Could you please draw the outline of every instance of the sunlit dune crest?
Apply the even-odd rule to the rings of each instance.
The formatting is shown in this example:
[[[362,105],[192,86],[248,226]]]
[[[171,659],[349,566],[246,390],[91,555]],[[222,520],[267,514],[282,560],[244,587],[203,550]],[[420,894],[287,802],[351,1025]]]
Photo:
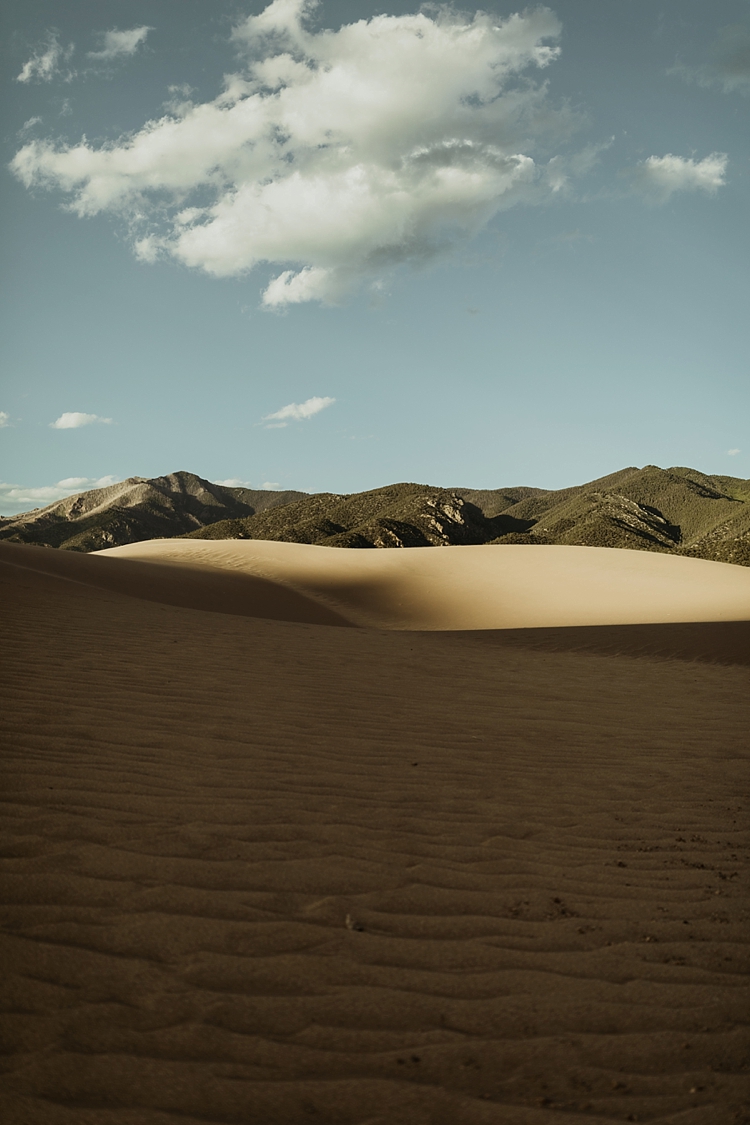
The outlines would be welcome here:
[[[99,557],[142,562],[144,566],[165,565],[262,579],[321,603],[356,625],[409,630],[501,629],[673,622],[750,620],[750,570],[726,564],[649,552],[568,546],[457,546],[440,549],[349,551],[303,544],[253,540],[204,541],[154,540],[98,552]]]

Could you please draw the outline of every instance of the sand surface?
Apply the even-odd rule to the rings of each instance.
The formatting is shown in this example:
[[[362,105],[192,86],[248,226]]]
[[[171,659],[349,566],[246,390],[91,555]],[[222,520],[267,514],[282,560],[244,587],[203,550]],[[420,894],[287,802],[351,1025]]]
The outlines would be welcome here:
[[[459,613],[450,632],[415,630],[410,605],[397,617],[391,592],[370,611],[402,629],[343,628],[365,599],[359,586],[347,603],[314,582],[162,561],[153,567],[118,553],[105,559],[0,544],[0,587],[3,609],[1,1000],[0,1120],[9,1125],[302,1125],[551,1125],[637,1121],[674,1125],[741,1125],[750,1121],[747,848],[750,622],[729,620],[573,626],[470,630]],[[376,553],[451,557],[455,549]]]
[[[178,565],[194,572],[213,570],[274,582],[324,605],[359,625],[398,629],[468,630],[750,619],[750,568],[651,552],[569,546],[464,546],[403,550],[346,550],[309,545],[254,540],[204,541],[172,539],[139,543],[96,553],[100,558]]]

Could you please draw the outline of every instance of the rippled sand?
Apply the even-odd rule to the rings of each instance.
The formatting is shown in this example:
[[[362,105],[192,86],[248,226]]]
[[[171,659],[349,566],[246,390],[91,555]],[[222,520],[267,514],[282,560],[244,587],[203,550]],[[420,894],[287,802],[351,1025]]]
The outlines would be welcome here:
[[[269,1125],[542,1125],[641,1120],[674,1125],[724,1125],[748,1120],[747,774],[750,625],[738,599],[722,621],[614,624],[537,622],[537,628],[472,627],[452,608],[452,625],[425,623],[424,576],[412,603],[392,578],[366,598],[366,582],[247,569],[110,555],[104,559],[0,544],[3,624],[2,984],[0,1118],[11,1125],[183,1125],[220,1121]],[[405,558],[409,566],[445,566],[455,548],[337,554]],[[363,608],[391,629],[356,628]]]

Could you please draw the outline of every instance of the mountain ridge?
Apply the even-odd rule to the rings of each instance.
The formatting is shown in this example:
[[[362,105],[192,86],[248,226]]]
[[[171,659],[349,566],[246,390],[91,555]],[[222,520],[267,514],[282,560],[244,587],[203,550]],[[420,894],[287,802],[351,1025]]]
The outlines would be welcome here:
[[[294,491],[277,492],[219,485],[184,470],[154,478],[132,477],[112,485],[79,493],[26,513],[0,519],[0,539],[87,552],[151,538],[173,537],[207,525],[216,520],[251,515],[275,504],[283,504],[306,494]]]
[[[703,473],[693,468],[648,466],[630,466],[581,485],[554,490],[523,486],[493,489],[447,488],[404,482],[353,494],[276,492],[220,485],[184,471],[153,478],[134,477],[106,488],[90,490],[36,510],[0,520],[0,539],[68,550],[88,552],[153,538],[266,539],[363,549],[472,544],[500,545],[517,543],[582,545],[662,551],[750,566],[750,480]]]

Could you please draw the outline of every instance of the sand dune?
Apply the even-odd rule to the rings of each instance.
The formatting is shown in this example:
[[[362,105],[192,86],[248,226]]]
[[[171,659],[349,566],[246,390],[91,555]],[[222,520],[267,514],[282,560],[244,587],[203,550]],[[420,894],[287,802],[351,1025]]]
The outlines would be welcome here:
[[[350,626],[351,622],[324,605],[278,583],[225,568],[180,568],[166,564],[144,567],[141,562],[123,558],[103,564],[93,555],[0,543],[0,559],[19,567],[53,575],[59,578],[165,604],[243,616],[259,616],[276,620],[289,620],[329,625]]]
[[[424,630],[525,628],[682,621],[750,620],[750,569],[696,559],[638,551],[562,546],[466,546],[404,550],[346,550],[299,544],[259,541],[153,540],[97,553],[103,558],[183,566],[194,571],[208,568],[265,579],[326,605],[356,624],[383,628]]]
[[[649,1121],[667,1125],[741,1125],[749,1120],[746,770],[748,743],[750,622],[731,620],[496,629],[459,630],[463,612],[450,608],[451,631],[437,631],[428,594],[387,585],[367,603],[365,585],[256,572],[140,562],[121,554],[98,558],[7,545],[0,552],[3,623],[0,990],[0,1119],[9,1125],[302,1125],[543,1125]],[[401,629],[332,628],[366,612]],[[377,554],[452,558],[454,548]]]

